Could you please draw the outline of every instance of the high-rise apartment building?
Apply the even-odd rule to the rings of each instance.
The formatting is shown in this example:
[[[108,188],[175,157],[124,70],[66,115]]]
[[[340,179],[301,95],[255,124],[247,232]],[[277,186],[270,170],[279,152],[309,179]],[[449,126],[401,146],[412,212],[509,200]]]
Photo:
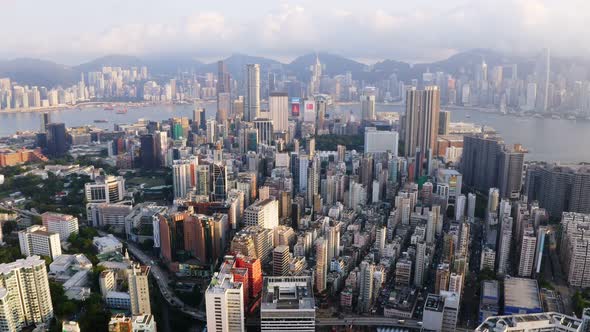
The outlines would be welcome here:
[[[438,136],[439,126],[440,96],[437,86],[429,86],[422,90],[418,90],[414,88],[406,90],[406,111],[404,121],[404,151],[403,155],[406,157],[414,157],[419,151],[421,160],[425,159],[429,152],[434,150]],[[423,163],[419,160],[419,164]]]
[[[78,219],[71,215],[64,214],[52,212],[46,212],[41,215],[42,221],[43,226],[46,227],[48,232],[58,233],[61,241],[67,241],[70,235],[74,233],[78,233]]]
[[[535,235],[534,229],[531,227],[525,229],[520,242],[520,256],[518,270],[518,277],[530,277],[532,276],[534,265],[535,267],[536,247],[537,238]]]
[[[369,312],[371,308],[373,302],[373,298],[374,278],[375,267],[372,263],[367,261],[363,261],[360,265],[360,283],[359,292],[358,307],[360,312]]]
[[[193,158],[180,160],[175,160],[172,166],[173,183],[174,195],[175,198],[185,198],[192,188],[195,188],[197,184],[197,175],[198,159],[195,157],[191,157]]]
[[[246,81],[244,120],[250,122],[259,117],[260,113],[260,65],[256,64],[248,64],[246,68]]]
[[[563,212],[590,213],[590,167],[583,165],[534,165],[527,168],[526,183],[526,193],[529,201],[538,201],[540,207],[545,208],[551,217],[560,217]]]
[[[148,266],[143,266],[135,265],[128,272],[128,284],[132,315],[147,315],[151,314],[150,298],[149,291],[149,282],[148,278],[150,267]]]
[[[323,238],[319,238],[314,242],[316,260],[315,275],[315,289],[319,292],[323,292],[326,288],[327,275],[328,267],[327,254],[327,250],[328,242]]]
[[[448,135],[450,132],[450,127],[451,113],[448,111],[440,111],[439,114],[439,125],[438,134],[441,135]]]
[[[561,225],[561,231],[560,256],[562,263],[563,270],[567,272],[567,279],[570,286],[577,287],[590,287],[590,232],[587,231],[590,229],[590,215],[570,212],[564,212],[562,216]]]
[[[5,324],[4,323],[5,331],[20,331],[22,328],[36,324],[48,323],[53,317],[53,309],[45,261],[38,256],[30,256],[11,263],[0,264],[0,317],[4,318]]]
[[[33,225],[25,230],[18,232],[20,250],[22,255],[26,256],[37,255],[46,256],[54,259],[62,254],[61,250],[60,237],[59,233],[48,232],[46,227],[37,225]]]

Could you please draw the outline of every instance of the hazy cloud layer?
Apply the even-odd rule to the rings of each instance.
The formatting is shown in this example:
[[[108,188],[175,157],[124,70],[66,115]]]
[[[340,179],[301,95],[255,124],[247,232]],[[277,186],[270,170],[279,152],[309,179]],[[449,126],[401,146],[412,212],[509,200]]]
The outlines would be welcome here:
[[[554,54],[587,56],[590,52],[590,35],[587,31],[585,19],[590,11],[590,0],[484,0],[458,1],[418,0],[411,3],[399,3],[395,1],[304,0],[298,1],[254,1],[230,0],[218,1],[214,4],[197,1],[168,0],[164,2],[128,0],[124,1],[106,0],[95,4],[90,1],[53,1],[51,8],[43,2],[0,0],[0,5],[11,15],[0,14],[0,36],[3,46],[0,50],[0,57],[32,56],[73,61],[114,53],[138,55],[161,53],[189,53],[202,58],[222,57],[237,52],[281,58],[287,58],[311,51],[327,51],[361,59],[373,60],[387,58],[417,62],[443,58],[458,51],[473,48],[489,48],[512,53],[535,53],[543,47],[551,47]]]

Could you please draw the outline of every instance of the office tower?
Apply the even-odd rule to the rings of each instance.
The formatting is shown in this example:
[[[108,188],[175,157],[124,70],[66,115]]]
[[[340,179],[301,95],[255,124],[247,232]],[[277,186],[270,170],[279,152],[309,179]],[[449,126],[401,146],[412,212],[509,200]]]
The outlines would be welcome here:
[[[159,168],[157,155],[156,148],[156,138],[154,134],[145,134],[140,137],[140,145],[141,143],[140,152],[141,168],[145,169],[152,170]]]
[[[516,199],[520,197],[520,192],[521,192],[524,161],[524,153],[520,151],[505,149],[500,153],[498,175],[498,186],[500,190],[500,194],[502,198],[507,198]]]
[[[316,262],[315,273],[315,289],[320,293],[326,289],[327,273],[328,268],[327,253],[327,241],[323,238],[319,238],[314,242]]]
[[[502,316],[489,316],[473,331],[478,332],[486,332],[490,331],[507,332],[530,331],[550,331],[585,332],[584,320],[576,317],[554,312],[544,312],[540,313],[535,313],[517,314]]]
[[[374,278],[375,266],[371,263],[366,261],[362,261],[360,265],[360,284],[358,304],[359,311],[363,313],[369,312],[371,308],[373,302],[373,298]]]
[[[195,129],[206,129],[206,112],[204,108],[195,108],[193,111],[193,121]]]
[[[275,227],[279,225],[278,210],[278,202],[275,198],[271,198],[261,201],[259,200],[254,203],[244,210],[244,224],[247,226],[259,226],[271,230]]]
[[[427,269],[428,260],[426,250],[427,245],[425,241],[421,241],[416,244],[416,254],[414,268],[415,268],[414,275],[414,285],[421,288],[424,282],[425,273]]]
[[[375,96],[373,95],[362,95],[361,98],[361,104],[362,118],[363,122],[367,122],[376,120],[375,103]]]
[[[230,93],[231,91],[231,78],[226,65],[224,61],[221,60],[217,62],[218,69],[217,82],[216,88],[217,92],[218,93]]]
[[[466,135],[464,138],[463,153],[460,167],[460,171],[463,176],[463,182],[467,185],[483,192],[487,192],[490,188],[498,186],[498,169],[500,154],[503,148],[503,141],[498,136],[484,135]]]
[[[590,176],[590,167],[578,165],[536,165],[527,168],[526,183],[526,193],[529,201],[538,201],[540,207],[546,209],[550,216],[555,217],[559,217],[565,212],[590,213]]]
[[[466,198],[465,195],[461,195],[457,197],[457,199],[455,207],[455,220],[458,221],[462,221],[465,215]]]
[[[246,70],[246,85],[244,117],[244,121],[250,122],[259,117],[260,113],[260,65],[256,64],[248,64]]]
[[[521,241],[520,256],[518,270],[518,277],[531,277],[535,263],[536,245],[537,237],[535,236],[534,229],[531,227],[524,230]]]
[[[439,114],[439,125],[438,134],[441,135],[448,135],[450,132],[450,125],[451,115],[450,111],[440,111]]]
[[[78,233],[78,219],[72,215],[68,215],[59,213],[51,212],[46,212],[41,215],[42,221],[42,225],[47,228],[47,231],[53,233],[58,233],[61,241],[66,241],[72,233]]]
[[[86,201],[89,203],[114,203],[122,201],[124,199],[125,191],[125,181],[123,177],[119,176],[115,177],[116,176],[100,176],[96,178],[94,183],[85,183],[85,189]]]
[[[268,119],[260,118],[256,118],[258,119],[253,120],[254,126],[257,130],[258,134],[258,142],[269,146],[272,145],[273,139],[273,121]]]
[[[40,118],[41,118],[40,132],[45,133],[47,128],[47,125],[51,123],[50,116],[51,115],[47,112],[43,112],[45,113],[42,113]]]
[[[590,235],[588,231],[590,228],[590,215],[570,212],[564,212],[561,221],[561,231],[560,256],[563,270],[567,272],[567,281],[570,286],[583,288],[590,287]]]
[[[474,219],[475,215],[476,201],[476,195],[473,193],[468,193],[467,200],[467,217],[468,217],[470,221]]]
[[[535,68],[535,77],[538,89],[536,99],[536,103],[535,107],[538,112],[546,112],[549,107],[549,92],[550,70],[550,52],[549,48],[545,48],[537,60]]]
[[[296,277],[265,277],[263,291],[260,308],[260,325],[261,331],[315,331],[315,302],[313,293],[312,280],[310,276],[298,276]]]
[[[289,270],[290,258],[289,247],[285,245],[280,245],[273,249],[273,276],[285,276],[288,274]]]
[[[5,324],[5,331],[19,331],[26,327],[36,324],[48,323],[53,317],[53,309],[45,261],[38,256],[30,256],[24,259],[19,259],[14,262],[0,264],[0,314]]]
[[[207,325],[208,331],[221,332],[227,332],[232,331],[241,332],[245,331],[245,325],[243,283],[234,281],[234,276],[231,272],[231,266],[224,264],[224,268],[214,275],[205,293]]]
[[[383,153],[387,152],[391,153],[393,157],[397,157],[398,149],[398,133],[394,131],[382,131],[378,130],[374,127],[365,127],[364,153]]]
[[[213,200],[218,202],[225,201],[227,194],[228,188],[227,171],[227,167],[221,163],[212,163],[211,166],[211,182],[213,190],[212,192]]]
[[[171,100],[176,100],[177,98],[177,90],[176,79],[170,79],[169,84],[170,88],[170,92]]]
[[[434,149],[437,141],[439,126],[439,121],[440,99],[438,88],[435,86],[430,86],[418,91],[415,87],[407,90],[406,95],[406,111],[404,121],[404,151],[403,155],[406,157],[414,157],[418,150],[421,155],[421,159],[425,159],[426,153]]]
[[[155,141],[155,146],[157,163],[159,167],[164,167],[168,166],[168,137],[166,132],[162,131],[154,131]]]
[[[435,278],[435,293],[439,295],[441,291],[447,291],[448,289],[449,284],[450,272],[449,264],[444,263],[440,263],[437,267]]]
[[[512,217],[505,217],[501,219],[501,223],[499,235],[499,243],[497,253],[497,273],[502,275],[505,274],[509,274],[510,270],[510,266],[509,262],[510,258],[510,252],[512,241],[512,230],[513,222]]]
[[[174,198],[185,198],[191,189],[197,187],[197,177],[198,159],[195,157],[191,157],[190,159],[176,160],[173,162],[172,169],[173,180]]]
[[[59,233],[48,232],[46,227],[37,225],[33,225],[25,230],[18,232],[19,243],[21,254],[25,256],[37,255],[46,256],[54,259],[62,254]]]
[[[128,284],[132,315],[140,315],[151,314],[150,298],[149,293],[149,282],[148,277],[150,270],[150,266],[146,266],[134,265],[128,272]]]
[[[269,99],[269,106],[270,118],[272,121],[274,132],[284,132],[288,131],[289,103],[289,98],[287,93],[281,92],[271,92]]]
[[[260,260],[249,256],[240,255],[236,255],[236,267],[240,268],[244,268],[248,270],[248,283],[249,287],[247,292],[250,299],[254,299],[258,297],[263,287],[263,279]]]
[[[226,124],[228,116],[231,112],[231,106],[232,102],[230,93],[226,92],[217,94],[217,105],[216,122],[222,124]]]
[[[309,88],[309,95],[313,95],[321,93],[320,92],[320,84],[322,73],[322,66],[319,59],[319,57],[316,53],[316,59],[315,63],[311,66],[311,74]]]
[[[47,132],[47,154],[52,157],[63,157],[66,153],[68,149],[66,138],[66,128],[64,123],[50,123],[46,125]]]

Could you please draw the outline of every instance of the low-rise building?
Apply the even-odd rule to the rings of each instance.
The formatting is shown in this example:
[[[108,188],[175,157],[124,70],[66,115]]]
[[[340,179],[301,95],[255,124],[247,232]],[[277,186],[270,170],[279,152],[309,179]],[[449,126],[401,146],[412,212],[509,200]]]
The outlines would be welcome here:
[[[583,321],[574,317],[565,315],[560,313],[550,312],[542,312],[544,313],[524,314],[517,314],[505,316],[493,316],[489,317],[480,325],[475,330],[475,332],[507,332],[511,331],[520,332],[550,331],[561,332],[583,332]]]

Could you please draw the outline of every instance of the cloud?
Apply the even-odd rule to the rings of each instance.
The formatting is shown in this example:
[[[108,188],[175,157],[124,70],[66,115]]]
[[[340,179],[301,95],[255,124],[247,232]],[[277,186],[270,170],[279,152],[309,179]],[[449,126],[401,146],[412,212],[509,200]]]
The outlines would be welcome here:
[[[551,47],[554,54],[569,55],[588,55],[590,51],[590,34],[586,34],[586,14],[590,9],[590,2],[583,0],[569,0],[567,4],[557,0],[518,0],[474,1],[449,0],[443,3],[433,0],[419,0],[397,6],[385,1],[367,1],[359,2],[327,0],[319,4],[306,0],[295,3],[271,2],[271,6],[259,6],[256,11],[233,16],[220,9],[199,10],[174,19],[145,19],[140,16],[130,16],[127,23],[110,26],[99,32],[72,33],[71,37],[48,43],[42,38],[10,41],[4,45],[16,52],[30,52],[35,55],[69,54],[90,57],[113,53],[125,53],[135,55],[182,52],[202,57],[224,56],[236,52],[278,57],[293,56],[312,51],[328,51],[359,58],[379,59],[388,58],[417,62],[443,58],[457,51],[474,48],[490,48],[509,53],[535,53],[544,47]]]

